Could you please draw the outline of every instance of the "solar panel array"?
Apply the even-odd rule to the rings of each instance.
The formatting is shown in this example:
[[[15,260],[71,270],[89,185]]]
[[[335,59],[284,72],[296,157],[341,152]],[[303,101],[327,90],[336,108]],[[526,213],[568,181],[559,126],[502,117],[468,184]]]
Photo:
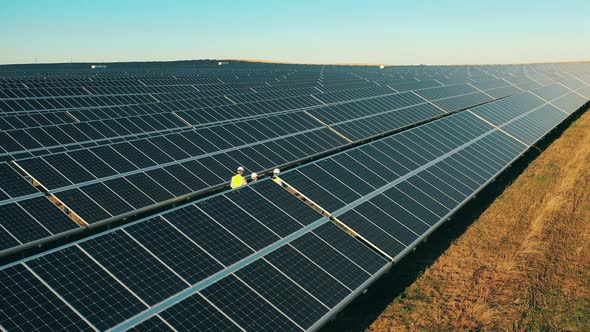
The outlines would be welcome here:
[[[586,65],[561,65],[361,68],[347,67],[257,65],[231,62],[225,67],[128,68],[89,74],[81,71],[7,74],[0,80],[0,123],[2,127],[0,176],[1,249],[6,253],[168,204],[226,185],[238,164],[257,172],[285,166],[294,167],[281,175],[281,180],[323,209],[323,215],[274,181],[264,180],[234,191],[224,191],[1,267],[0,325],[6,330],[64,329],[89,330],[185,330],[224,329],[247,330],[315,330],[322,325],[528,149],[590,100],[590,68]]]
[[[63,76],[48,72],[44,78],[26,76],[5,78],[0,93],[1,158],[8,162],[0,167],[6,178],[16,177],[15,170],[32,178],[43,193],[24,185],[2,188],[6,193],[3,197],[8,215],[20,215],[18,224],[26,226],[3,225],[0,250],[11,252],[43,242],[48,238],[80,231],[92,224],[105,223],[173,202],[226,183],[238,164],[250,171],[258,172],[293,163],[377,135],[419,123],[452,112],[520,92],[524,89],[559,84],[556,78],[543,80],[508,76],[504,79],[480,69],[466,73],[464,68],[434,68],[405,77],[407,69],[398,73],[362,72],[364,78],[352,71],[303,66],[269,71],[237,67],[231,71],[191,71],[172,74],[155,73],[86,75],[82,74]],[[45,193],[67,209],[77,222],[69,221],[40,198]],[[24,205],[41,204],[45,212],[36,217],[27,215]],[[560,81],[581,81],[561,77]]]

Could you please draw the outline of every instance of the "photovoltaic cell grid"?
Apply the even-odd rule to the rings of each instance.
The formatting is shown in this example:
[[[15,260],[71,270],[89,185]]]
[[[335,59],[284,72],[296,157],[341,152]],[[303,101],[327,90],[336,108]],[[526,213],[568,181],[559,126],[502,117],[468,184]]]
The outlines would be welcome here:
[[[28,287],[27,295],[2,299],[12,306],[26,306],[25,315],[16,317],[12,307],[2,306],[0,322],[4,328],[25,330],[61,326],[79,330],[92,328],[177,329],[316,329],[350,297],[354,297],[387,267],[389,263],[374,252],[379,251],[396,260],[529,147],[583,104],[584,87],[573,78],[561,81],[569,90],[553,87],[527,93],[486,104],[323,159],[285,174],[282,178],[330,212],[372,246],[373,251],[271,181],[265,181],[125,226],[110,232],[4,267],[2,286],[19,291],[12,280],[23,278],[36,286]],[[156,200],[136,184],[141,183],[154,195],[177,194],[191,183],[179,181],[169,188],[162,187],[157,179],[169,181],[173,173],[151,172],[149,168],[122,183],[98,181],[85,188],[73,185],[63,190],[77,204],[92,204],[111,217],[126,205],[134,207]],[[461,82],[458,78],[437,80],[431,85],[441,87],[427,93],[442,97],[455,93],[478,94],[486,87],[496,89],[502,86],[498,79],[465,87],[444,87],[448,83]],[[413,83],[380,78],[375,80],[396,92]],[[83,167],[83,173],[69,160],[64,166],[81,176],[96,175]],[[338,100],[345,94],[337,94],[340,84],[336,84],[324,100]],[[145,193],[134,201],[118,200],[126,192]],[[169,159],[141,152],[156,164]],[[515,86],[535,85],[520,78],[510,85]],[[92,304],[98,301],[108,302],[98,310]],[[111,204],[100,206],[103,195]],[[167,155],[182,157],[182,153],[170,151]],[[38,306],[56,309],[39,312]],[[86,203],[77,203],[80,192]],[[495,68],[484,68],[496,76]],[[133,157],[116,152],[126,160]],[[129,144],[135,148],[146,143]],[[556,82],[548,78],[543,83]]]
[[[429,85],[416,86],[417,90],[394,88],[405,80],[397,80],[386,88],[375,83],[382,82],[376,74],[374,84],[347,73],[334,73],[334,85],[324,78],[320,90],[312,69],[299,80],[288,81],[262,93],[259,81],[245,77],[237,89],[234,84],[203,85],[203,78],[189,78],[171,81],[141,76],[137,81],[123,80],[108,80],[99,88],[88,87],[97,84],[83,79],[54,83],[63,87],[35,87],[42,83],[29,79],[3,90],[2,99],[8,111],[0,115],[6,131],[0,151],[8,160],[16,159],[15,163],[85,222],[91,224],[135,214],[137,210],[153,207],[227,182],[236,165],[244,165],[248,171],[258,171],[282,165],[345,145],[346,140],[324,127],[328,126],[354,141],[397,129],[476,104],[473,99],[486,89],[508,86],[508,81],[495,79],[490,85],[491,76],[485,74],[448,80],[439,80]],[[41,241],[52,234],[38,233],[39,237],[22,237],[3,230],[4,248],[8,249],[32,241]],[[12,184],[12,197],[0,192],[0,199],[7,199],[34,189],[21,183],[17,188]],[[142,104],[127,98],[134,93],[150,99]],[[464,82],[481,82],[481,89]],[[228,102],[228,98],[234,102],[220,107],[219,101]],[[318,86],[301,88],[300,82]],[[567,84],[576,88],[575,79],[570,79]],[[66,86],[80,83],[84,88]],[[24,110],[13,104],[28,105]],[[239,124],[230,121],[238,116]],[[71,222],[70,231],[78,227]],[[274,87],[266,81],[265,88]],[[45,225],[51,221],[38,220]],[[121,101],[121,106],[111,106]]]

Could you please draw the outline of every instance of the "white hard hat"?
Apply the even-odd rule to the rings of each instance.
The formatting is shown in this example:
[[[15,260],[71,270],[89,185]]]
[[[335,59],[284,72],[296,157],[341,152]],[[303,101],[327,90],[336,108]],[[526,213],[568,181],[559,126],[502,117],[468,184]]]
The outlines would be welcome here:
[[[243,173],[244,169],[241,165],[240,167],[238,167],[237,171],[240,172],[238,171],[242,171]]]
[[[275,175],[278,175],[280,172],[281,171],[277,168],[276,167],[273,171],[274,176]]]
[[[258,177],[257,173],[255,172],[254,171],[251,175],[252,180],[253,179]]]

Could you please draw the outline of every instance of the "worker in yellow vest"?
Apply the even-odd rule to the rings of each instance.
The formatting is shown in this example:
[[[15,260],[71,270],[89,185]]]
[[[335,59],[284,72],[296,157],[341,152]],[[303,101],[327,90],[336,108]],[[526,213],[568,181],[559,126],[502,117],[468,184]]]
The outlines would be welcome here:
[[[231,180],[231,188],[234,189],[238,188],[247,184],[247,180],[246,179],[243,175],[244,171],[244,169],[241,165],[237,170],[237,174],[232,177]]]

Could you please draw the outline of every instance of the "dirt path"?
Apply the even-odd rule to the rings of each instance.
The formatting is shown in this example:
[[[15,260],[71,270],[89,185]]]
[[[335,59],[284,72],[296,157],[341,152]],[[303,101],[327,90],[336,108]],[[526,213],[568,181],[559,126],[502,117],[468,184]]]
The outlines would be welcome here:
[[[551,144],[481,216],[430,268],[387,307],[370,327],[368,331],[439,330],[505,330],[512,331],[535,330],[590,331],[590,112],[586,112],[565,131],[561,137]]]

